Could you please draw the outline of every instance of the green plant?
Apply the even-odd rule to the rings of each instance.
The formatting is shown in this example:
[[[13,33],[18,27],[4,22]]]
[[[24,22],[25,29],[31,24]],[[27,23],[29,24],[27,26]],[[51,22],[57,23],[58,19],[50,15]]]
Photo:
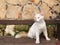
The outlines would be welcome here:
[[[48,35],[50,37],[54,37],[54,31],[56,31],[56,25],[47,25]]]
[[[0,36],[4,36],[5,31],[5,27],[7,26],[4,25],[0,25]]]
[[[16,25],[14,29],[15,35],[23,31],[26,32],[28,32],[29,28],[29,25]]]

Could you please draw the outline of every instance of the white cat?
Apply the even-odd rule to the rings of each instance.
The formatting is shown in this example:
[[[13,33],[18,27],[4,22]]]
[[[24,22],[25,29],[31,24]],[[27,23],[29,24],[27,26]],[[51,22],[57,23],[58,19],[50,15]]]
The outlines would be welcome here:
[[[36,14],[34,19],[35,21],[29,30],[29,31],[27,36],[31,38],[35,38],[36,40],[36,44],[40,43],[39,39],[39,35],[43,32],[44,36],[45,34],[46,40],[50,40],[50,38],[48,38],[47,27],[46,29],[46,24],[44,20],[44,16],[39,14]]]
[[[39,44],[40,43],[39,39],[39,35],[43,32],[43,33],[46,38],[46,40],[50,40],[50,38],[48,38],[48,35],[46,25],[44,18],[44,16],[40,14],[35,14],[35,15],[34,19],[35,21],[31,27],[30,26],[29,32],[25,34],[25,32],[22,36],[22,34],[18,34],[14,37],[17,38],[19,38],[23,36],[24,38],[24,36],[27,37],[25,36],[36,39],[36,44]],[[7,25],[5,30],[7,34],[8,33],[10,33],[13,37],[14,35],[15,34],[13,30],[14,30],[15,25]]]

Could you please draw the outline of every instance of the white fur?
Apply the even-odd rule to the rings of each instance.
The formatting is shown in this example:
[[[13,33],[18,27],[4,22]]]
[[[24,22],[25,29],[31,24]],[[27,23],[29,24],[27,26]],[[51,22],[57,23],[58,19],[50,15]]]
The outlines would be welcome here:
[[[44,20],[44,16],[40,15],[41,14],[36,14],[34,20],[35,18],[35,22],[34,23],[29,30],[28,35],[27,36],[31,38],[35,38],[36,40],[36,44],[40,43],[39,39],[39,35],[43,32],[46,38],[46,40],[50,40],[48,37],[47,31],[46,24]]]
[[[15,25],[7,25],[5,31],[6,33],[10,33],[13,37],[14,35],[15,34],[13,30],[14,30]]]

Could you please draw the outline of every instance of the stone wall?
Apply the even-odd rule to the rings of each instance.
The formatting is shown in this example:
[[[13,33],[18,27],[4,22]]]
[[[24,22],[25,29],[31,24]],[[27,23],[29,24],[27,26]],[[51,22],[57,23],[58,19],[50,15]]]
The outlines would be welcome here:
[[[5,7],[6,4],[4,0],[0,0],[0,19],[1,19],[5,18],[6,10],[6,5]]]
[[[13,19],[22,20],[29,19],[27,20],[33,19],[35,13],[40,13],[40,11],[42,11],[45,17],[45,19],[51,19],[48,17],[52,16],[52,18],[54,18],[58,15],[60,15],[60,0],[0,0],[0,19]]]

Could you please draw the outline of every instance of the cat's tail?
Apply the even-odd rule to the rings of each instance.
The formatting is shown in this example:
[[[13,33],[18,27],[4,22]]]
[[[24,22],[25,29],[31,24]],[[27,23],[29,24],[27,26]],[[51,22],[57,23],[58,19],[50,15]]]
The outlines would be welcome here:
[[[27,33],[25,32],[21,32],[14,37],[16,38],[27,37]]]

